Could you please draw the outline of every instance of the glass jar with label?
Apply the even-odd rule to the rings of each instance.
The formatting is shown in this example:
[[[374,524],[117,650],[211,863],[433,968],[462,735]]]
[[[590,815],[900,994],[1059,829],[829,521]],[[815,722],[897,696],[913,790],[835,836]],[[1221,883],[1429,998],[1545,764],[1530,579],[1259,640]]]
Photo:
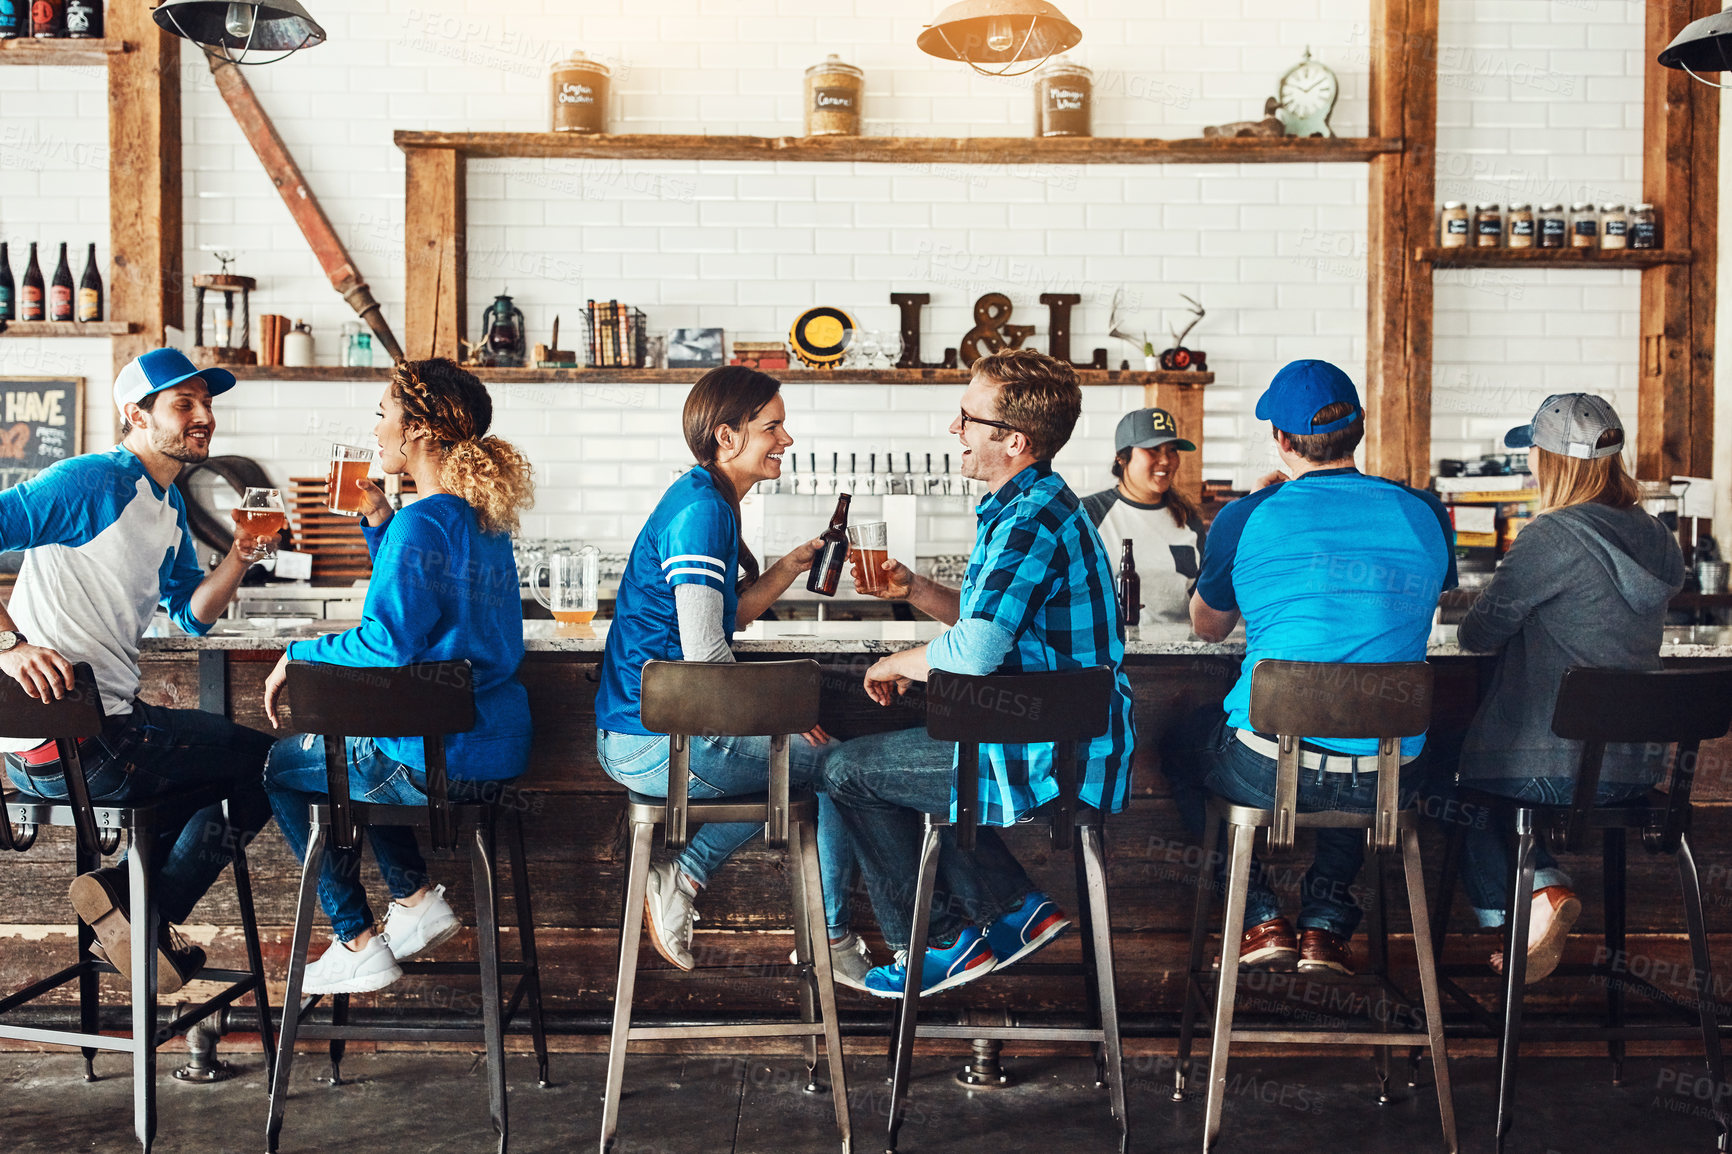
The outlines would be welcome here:
[[[1571,205],[1570,214],[1570,245],[1574,248],[1593,248],[1599,245],[1599,217],[1592,204],[1584,202],[1578,202]]]
[[[1538,234],[1538,247],[1544,249],[1557,249],[1565,247],[1568,234],[1568,219],[1560,202],[1540,205],[1537,230]]]
[[[1656,211],[1653,205],[1648,203],[1640,203],[1635,206],[1630,215],[1629,247],[1633,249],[1653,249],[1659,247],[1658,225]]]
[[[1476,206],[1474,221],[1474,242],[1476,247],[1498,247],[1502,241],[1503,220],[1499,206],[1495,204],[1480,204]]]
[[[1087,137],[1092,135],[1092,74],[1088,68],[1074,64],[1059,57],[1052,60],[1041,69],[1036,78],[1035,136],[1040,137],[1062,136]]]
[[[842,61],[838,55],[830,54],[823,63],[808,68],[805,73],[804,92],[804,131],[806,136],[829,135],[861,135],[861,101],[863,89],[863,70]]]
[[[1623,204],[1603,204],[1600,209],[1601,247],[1605,249],[1625,249],[1628,243],[1629,219]]]
[[[1508,216],[1508,246],[1512,248],[1532,248],[1535,244],[1536,219],[1531,204],[1511,204]]]
[[[589,59],[581,52],[574,52],[569,60],[554,65],[550,73],[551,131],[597,134],[606,132],[606,110],[610,72],[606,65]]]
[[[1470,215],[1464,202],[1456,201],[1446,201],[1442,207],[1440,229],[1440,246],[1444,248],[1465,247],[1468,243],[1470,232]]]

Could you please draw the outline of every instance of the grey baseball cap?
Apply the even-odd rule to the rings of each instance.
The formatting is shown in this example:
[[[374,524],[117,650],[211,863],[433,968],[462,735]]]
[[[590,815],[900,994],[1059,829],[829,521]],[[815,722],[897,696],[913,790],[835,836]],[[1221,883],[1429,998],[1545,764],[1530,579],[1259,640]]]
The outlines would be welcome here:
[[[1115,433],[1115,452],[1137,447],[1151,448],[1170,443],[1180,450],[1195,451],[1196,447],[1193,443],[1179,436],[1175,419],[1170,412],[1159,408],[1145,408],[1126,413],[1118,422]]]
[[[1617,455],[1624,448],[1624,429],[1617,414],[1606,400],[1592,393],[1556,394],[1545,399],[1529,424],[1512,429],[1505,435],[1504,446],[1511,448],[1527,448],[1536,446],[1561,455],[1581,459],[1597,459]],[[1601,446],[1599,441],[1608,430],[1616,430],[1618,436],[1614,442]]]

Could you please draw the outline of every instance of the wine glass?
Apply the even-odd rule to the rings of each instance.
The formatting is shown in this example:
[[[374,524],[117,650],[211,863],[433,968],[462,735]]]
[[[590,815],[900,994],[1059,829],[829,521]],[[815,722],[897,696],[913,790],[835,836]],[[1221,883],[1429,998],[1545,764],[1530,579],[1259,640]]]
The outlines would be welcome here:
[[[257,563],[276,552],[279,534],[289,525],[280,490],[273,488],[249,487],[244,490],[238,509],[241,526],[252,535],[266,539],[265,543],[245,554],[248,562]]]
[[[857,330],[856,335],[861,368],[876,369],[880,367],[878,361],[880,346],[879,342],[880,334],[873,330]]]
[[[901,360],[905,350],[902,332],[898,330],[886,330],[880,334],[879,345],[881,354],[884,359],[882,367],[887,368],[895,368]]]

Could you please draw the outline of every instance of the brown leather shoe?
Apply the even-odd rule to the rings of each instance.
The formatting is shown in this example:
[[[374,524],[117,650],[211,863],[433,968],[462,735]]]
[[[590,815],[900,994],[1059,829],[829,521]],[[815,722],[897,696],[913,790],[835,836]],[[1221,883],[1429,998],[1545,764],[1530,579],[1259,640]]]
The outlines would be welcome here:
[[[1249,968],[1278,971],[1291,971],[1300,956],[1299,944],[1293,928],[1285,917],[1278,917],[1247,929],[1241,938],[1239,964],[1242,969]]]
[[[1330,971],[1347,976],[1354,976],[1354,958],[1347,938],[1319,929],[1308,928],[1303,930],[1300,936],[1298,968],[1300,972]]]

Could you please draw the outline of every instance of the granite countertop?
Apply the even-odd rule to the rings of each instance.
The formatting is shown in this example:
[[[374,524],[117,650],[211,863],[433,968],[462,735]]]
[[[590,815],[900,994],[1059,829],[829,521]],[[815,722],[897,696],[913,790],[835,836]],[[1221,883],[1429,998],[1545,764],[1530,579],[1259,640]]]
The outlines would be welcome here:
[[[740,653],[884,655],[931,640],[942,628],[934,621],[910,622],[850,622],[830,621],[758,622],[737,632],[733,648]],[[144,654],[209,650],[270,650],[283,648],[288,642],[338,631],[342,622],[283,625],[265,623],[222,622],[205,637],[189,636],[160,618],[140,644]],[[1197,656],[1241,656],[1245,651],[1243,628],[1219,644],[1196,639],[1186,625],[1138,627],[1128,631],[1128,657]],[[526,651],[600,654],[610,622],[570,626],[542,619],[524,623]],[[1732,658],[1732,627],[1667,627],[1661,655],[1667,658]],[[1457,644],[1455,626],[1434,626],[1427,651],[1430,658],[1470,655]]]

